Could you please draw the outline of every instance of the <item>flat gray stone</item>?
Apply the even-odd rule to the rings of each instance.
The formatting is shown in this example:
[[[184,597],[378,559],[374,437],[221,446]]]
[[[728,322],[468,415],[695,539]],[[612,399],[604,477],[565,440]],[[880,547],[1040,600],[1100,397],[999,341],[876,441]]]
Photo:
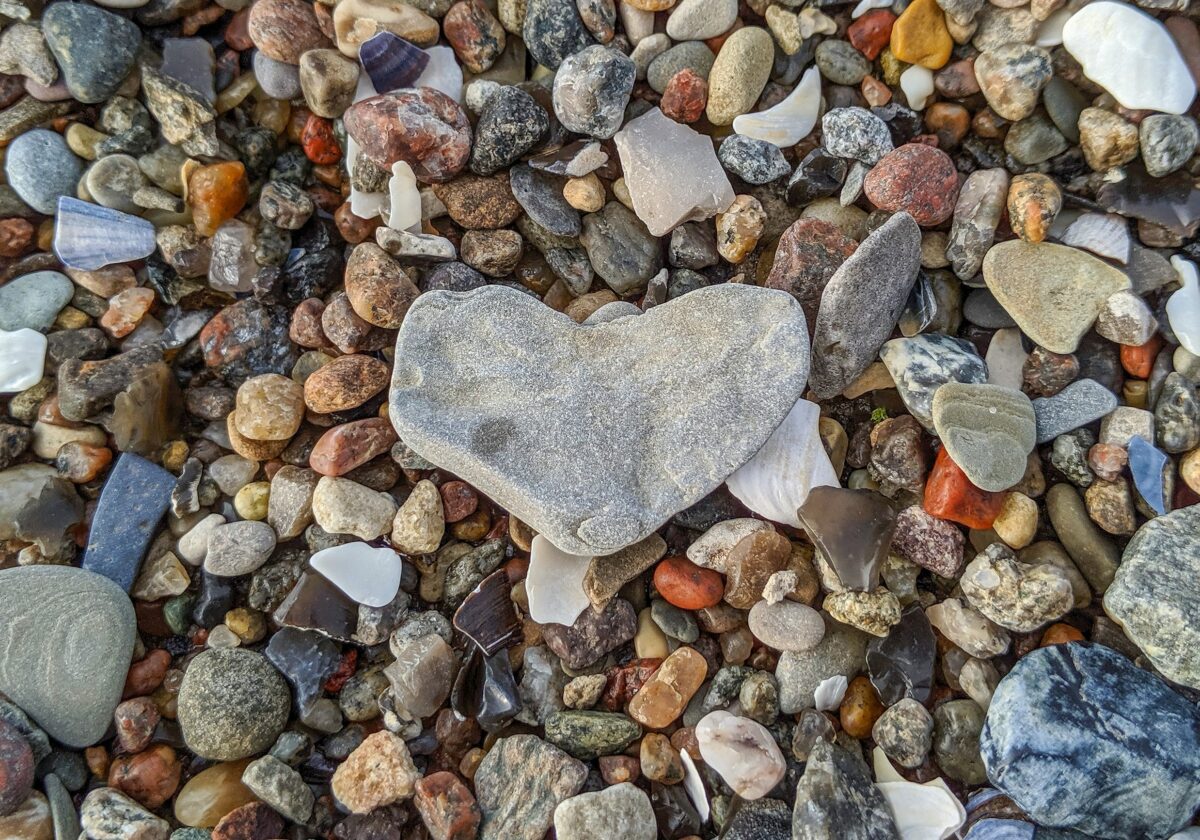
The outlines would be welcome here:
[[[1020,391],[996,385],[950,382],[937,389],[932,402],[933,424],[951,458],[977,487],[994,492],[1005,490],[1017,484],[1024,477],[1028,456],[1035,446],[1036,422],[1030,399]]]
[[[99,575],[78,568],[62,566],[27,566],[0,571],[0,651],[0,689],[56,740],[74,749],[92,745],[104,737],[122,693],[135,639],[135,613],[127,595],[117,584]]]
[[[1037,444],[1044,444],[1063,434],[1105,417],[1118,407],[1118,400],[1115,394],[1093,379],[1080,379],[1071,383],[1058,393],[1050,397],[1037,398],[1032,401],[1036,422]]]
[[[811,387],[819,399],[828,399],[839,394],[874,361],[882,344],[891,334],[906,303],[920,265],[921,230],[908,213],[898,212],[861,242],[857,249],[833,274],[822,295],[813,336]]]
[[[60,134],[46,129],[35,129],[18,136],[8,148],[5,159],[5,171],[9,184],[21,199],[41,214],[56,215],[59,196],[74,196],[82,170],[82,162],[73,154]]]
[[[46,270],[23,275],[0,287],[0,329],[11,331],[27,328],[44,332],[52,326],[57,315],[71,300],[75,290],[74,284],[64,275],[56,271]]]
[[[802,308],[787,293],[750,286],[725,284],[699,289],[634,317],[583,327],[522,293],[494,285],[466,293],[432,292],[419,297],[398,333],[390,415],[402,440],[420,455],[472,484],[566,552],[583,555],[611,554],[646,537],[671,516],[701,500],[758,451],[802,394],[808,373],[807,332]]]
[[[894,339],[886,342],[880,350],[880,357],[895,381],[898,393],[911,414],[928,430],[933,429],[932,406],[934,394],[940,386],[950,381],[981,384],[987,382],[987,368],[975,348],[970,342],[947,335],[934,333]]]
[[[849,680],[865,670],[866,649],[869,638],[865,633],[822,614],[825,624],[825,634],[815,648],[802,652],[785,651],[781,654],[775,672],[779,687],[780,710],[785,714],[793,714],[815,705],[814,693],[824,680],[841,674]]]
[[[1200,688],[1200,529],[1200,506],[1190,506],[1150,520],[1137,531],[1126,547],[1114,579],[1104,596],[1104,607],[1109,616],[1122,625],[1125,632],[1146,654],[1155,667],[1171,680],[1195,688]]]

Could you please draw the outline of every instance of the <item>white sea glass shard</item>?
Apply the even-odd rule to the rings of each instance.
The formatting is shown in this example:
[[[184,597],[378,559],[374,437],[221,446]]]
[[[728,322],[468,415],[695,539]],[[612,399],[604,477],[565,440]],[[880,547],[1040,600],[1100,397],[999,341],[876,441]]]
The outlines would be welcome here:
[[[415,176],[409,164],[404,161],[398,161],[392,165],[392,176],[389,180],[389,202],[386,225],[395,230],[409,230],[420,225],[422,217],[421,197]]]
[[[570,554],[560,550],[540,534],[532,540],[529,566],[525,581],[530,617],[539,624],[553,623],[571,626],[582,612],[590,605],[583,583],[592,558],[588,556]]]
[[[711,812],[707,796],[701,779],[694,761],[686,749],[680,751],[685,774],[683,782],[684,789],[696,810],[702,825],[708,820]]]
[[[822,681],[814,692],[814,707],[820,711],[837,711],[848,687],[848,679],[843,675],[834,675]]]
[[[915,110],[922,110],[925,106],[927,100],[934,93],[934,79],[932,71],[914,63],[900,75],[900,85],[908,101],[909,107]]]
[[[799,400],[763,446],[750,460],[731,475],[726,482],[730,492],[752,511],[773,521],[801,528],[797,510],[806,500],[811,489],[818,486],[841,486],[818,433],[820,410],[817,405],[806,400]]]
[[[875,747],[872,755],[877,787],[887,801],[902,840],[944,840],[954,834],[966,821],[966,811],[940,776],[921,785],[903,779],[879,747]]]
[[[376,608],[386,606],[394,600],[399,589],[402,572],[402,558],[390,548],[372,546],[365,542],[352,542],[321,550],[311,556],[310,566],[357,603]]]
[[[772,143],[783,148],[793,146],[812,132],[819,118],[821,94],[820,85],[820,73],[815,65],[806,70],[796,87],[785,99],[767,110],[739,115],[734,119],[733,128],[739,134]]]
[[[15,393],[26,390],[39,382],[43,378],[45,358],[48,342],[46,336],[34,329],[23,328],[13,331],[0,330],[0,393]]]
[[[1172,331],[1186,350],[1194,355],[1200,355],[1200,277],[1195,264],[1178,256],[1173,256],[1171,262],[1179,277],[1182,288],[1174,292],[1167,301],[1166,308],[1169,323]]]

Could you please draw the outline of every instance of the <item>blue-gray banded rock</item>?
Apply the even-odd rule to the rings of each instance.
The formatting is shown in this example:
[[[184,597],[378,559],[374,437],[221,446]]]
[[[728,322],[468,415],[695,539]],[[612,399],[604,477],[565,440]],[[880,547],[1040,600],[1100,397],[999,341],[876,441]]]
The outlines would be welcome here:
[[[471,483],[566,552],[591,555],[612,553],[645,538],[674,514],[701,500],[755,454],[801,396],[808,374],[807,332],[802,308],[786,293],[743,285],[721,285],[698,290],[636,317],[583,327],[525,295],[496,285],[466,293],[427,292],[410,309],[398,336],[389,414],[401,438],[421,456]]]
[[[91,745],[103,738],[121,696],[136,636],[134,609],[126,594],[117,584],[93,572],[66,566],[27,566],[0,571],[0,675],[0,690],[59,742],[76,749]]]
[[[1200,712],[1159,678],[1133,665],[1127,658],[1104,646],[1072,643],[1039,648],[1022,658],[996,688],[980,738],[980,749],[989,779],[1041,826],[1072,829],[1100,838],[1166,838],[1189,822],[1200,804]]]

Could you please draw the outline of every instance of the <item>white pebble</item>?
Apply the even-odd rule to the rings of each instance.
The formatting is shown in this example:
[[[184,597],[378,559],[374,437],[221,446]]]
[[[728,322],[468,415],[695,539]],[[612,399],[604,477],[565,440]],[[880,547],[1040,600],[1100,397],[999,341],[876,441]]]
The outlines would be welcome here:
[[[32,329],[24,328],[14,331],[0,330],[0,393],[17,393],[37,384],[43,377],[46,351],[48,342],[44,334]]]
[[[909,103],[909,107],[915,110],[923,109],[929,97],[934,91],[934,79],[932,71],[927,68],[914,64],[902,73],[900,77],[900,85]]]

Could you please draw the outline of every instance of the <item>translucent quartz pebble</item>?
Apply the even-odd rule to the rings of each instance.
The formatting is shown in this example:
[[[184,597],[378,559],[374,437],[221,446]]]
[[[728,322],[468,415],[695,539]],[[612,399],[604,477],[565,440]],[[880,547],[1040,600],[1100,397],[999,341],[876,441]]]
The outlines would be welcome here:
[[[815,65],[805,72],[796,88],[782,101],[767,110],[739,115],[733,121],[733,130],[739,134],[772,143],[781,147],[793,146],[813,131],[820,111],[820,73]]]
[[[1114,260],[1123,264],[1128,262],[1131,243],[1127,220],[1116,214],[1084,213],[1069,226],[1061,239],[1062,244],[1081,248],[1102,257]]]
[[[409,86],[420,77],[430,62],[430,55],[424,50],[389,31],[383,30],[359,45],[359,60],[378,92],[386,92]]]
[[[894,510],[884,495],[872,490],[855,490],[836,487],[818,487],[813,489],[799,513],[801,524],[824,557],[833,567],[844,588],[862,591],[873,591],[878,585],[880,568],[888,553],[896,523]]]
[[[17,393],[33,386],[42,379],[48,341],[45,335],[33,329],[23,328],[15,331],[0,330],[0,393]]]
[[[61,196],[58,202],[58,212],[55,219],[54,252],[67,267],[91,271],[112,264],[141,259],[155,252],[156,246],[154,225],[144,219],[67,196]]]
[[[708,766],[719,774],[738,796],[748,800],[758,799],[768,794],[783,777],[786,770],[786,763],[773,737],[765,727],[753,720],[719,710],[708,713],[696,726],[695,732],[702,757]]]
[[[839,487],[838,479],[818,434],[819,406],[806,400],[799,400],[757,453],[727,479],[727,485],[732,494],[752,511],[774,521],[796,527],[802,526],[796,511],[806,501],[812,488],[820,486]]]
[[[411,167],[407,162],[398,161],[392,165],[392,176],[389,180],[389,204],[387,212],[387,226],[397,231],[409,229],[420,225],[422,214],[421,199],[415,176]]]
[[[1140,436],[1134,436],[1130,441],[1128,447],[1129,466],[1137,491],[1145,501],[1157,514],[1162,515],[1167,513],[1163,484],[1163,471],[1168,461],[1167,455]]]
[[[1194,355],[1200,355],[1200,279],[1195,264],[1178,256],[1173,256],[1170,261],[1177,273],[1182,287],[1171,295],[1166,305],[1167,316],[1172,331],[1183,347]]]
[[[940,603],[932,605],[925,612],[931,625],[949,640],[974,658],[987,659],[1002,653],[1008,648],[1010,641],[1007,631],[990,621],[961,598],[952,597]]]
[[[872,756],[876,785],[887,801],[901,840],[940,840],[953,836],[966,821],[967,812],[940,776],[922,784],[907,781],[895,769],[881,748],[875,746]]]
[[[218,228],[211,241],[212,254],[208,275],[210,284],[215,290],[233,293],[250,291],[253,278],[259,269],[255,256],[254,228],[239,219],[229,219]]]
[[[1180,115],[1187,110],[1196,93],[1196,85],[1174,41],[1165,26],[1153,17],[1130,4],[1108,0],[1100,0],[1082,8],[1067,21],[1063,30],[1063,43],[1066,49],[1081,65],[1086,76],[1106,90],[1125,108],[1151,110]]]
[[[543,536],[539,535],[532,540],[529,565],[525,583],[529,604],[529,615],[538,624],[554,623],[570,626],[590,602],[586,594],[583,583],[592,559],[588,556],[569,554],[558,549]]]
[[[628,122],[614,137],[634,211],[653,237],[662,236],[683,222],[705,220],[727,209],[735,197],[733,189],[715,153],[711,138],[666,117],[659,108],[654,108],[641,116]]]
[[[1072,10],[1068,8],[1062,8],[1052,14],[1038,26],[1035,36],[1035,46],[1047,48],[1057,46],[1063,43],[1063,31],[1066,23],[1072,15]]]
[[[401,579],[402,563],[400,556],[390,548],[378,548],[364,542],[353,542],[317,551],[310,559],[310,566],[356,602],[371,607],[382,607],[392,603],[398,591]]]
[[[934,91],[934,81],[932,71],[919,65],[913,64],[900,75],[900,85],[908,101],[909,107],[915,110],[923,109],[928,98]]]
[[[163,75],[185,84],[203,96],[211,105],[216,99],[214,80],[216,61],[213,47],[203,38],[192,38],[168,38],[163,41],[163,62],[161,70]]]

